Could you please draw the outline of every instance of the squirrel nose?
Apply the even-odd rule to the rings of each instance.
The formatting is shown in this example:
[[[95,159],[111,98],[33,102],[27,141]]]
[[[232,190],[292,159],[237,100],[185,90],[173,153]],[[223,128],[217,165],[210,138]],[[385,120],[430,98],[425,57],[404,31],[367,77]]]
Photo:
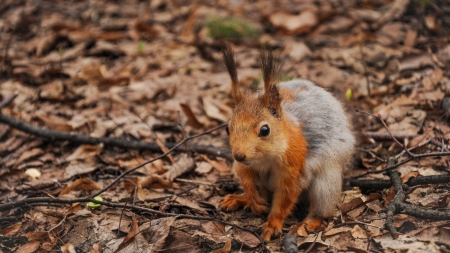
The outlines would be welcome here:
[[[245,154],[236,152],[236,153],[233,154],[234,159],[239,162],[241,162],[245,160],[246,159],[246,155]]]

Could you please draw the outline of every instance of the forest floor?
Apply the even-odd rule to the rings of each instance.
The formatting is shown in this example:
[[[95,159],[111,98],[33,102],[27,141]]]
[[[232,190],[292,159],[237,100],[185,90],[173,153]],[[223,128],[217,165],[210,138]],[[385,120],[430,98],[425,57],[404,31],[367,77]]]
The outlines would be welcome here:
[[[283,240],[289,231],[296,236],[293,244],[302,252],[450,252],[450,175],[448,142],[450,138],[450,78],[450,4],[440,0],[331,0],[251,0],[183,1],[179,0],[125,1],[84,0],[73,1],[51,0],[3,0],[0,6],[0,222],[0,252],[266,252],[286,252],[290,240],[283,247]],[[219,203],[226,194],[242,191],[231,169],[232,162],[224,124],[230,118],[234,104],[231,95],[231,83],[221,57],[220,39],[231,41],[236,55],[240,84],[258,90],[262,81],[258,57],[260,47],[273,49],[284,61],[282,81],[299,78],[309,79],[334,94],[341,101],[353,123],[354,133],[358,142],[352,165],[346,173],[344,190],[334,218],[328,219],[326,229],[308,233],[294,215],[286,220],[282,234],[265,243],[259,237],[266,215],[253,215],[250,211],[222,212]],[[387,165],[390,156],[398,159]]]

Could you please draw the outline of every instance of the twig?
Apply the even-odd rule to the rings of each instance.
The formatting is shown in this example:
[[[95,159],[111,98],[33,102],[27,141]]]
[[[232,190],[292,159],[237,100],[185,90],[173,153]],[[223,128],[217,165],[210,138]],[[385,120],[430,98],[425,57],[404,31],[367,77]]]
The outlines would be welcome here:
[[[368,137],[372,138],[376,140],[390,140],[392,139],[391,135],[390,135],[386,133],[373,132],[369,131],[367,132],[363,132],[364,135]],[[441,141],[440,143],[438,140],[431,138],[430,141],[433,144],[444,149],[445,152],[448,152],[448,145],[443,145]],[[410,135],[392,134],[397,140],[402,140],[412,138],[415,136]]]
[[[410,157],[398,163],[391,166],[387,165],[384,169],[378,170],[370,170],[365,173],[364,174],[353,177],[354,178],[360,178],[365,176],[369,174],[380,173],[386,172],[387,171],[392,170],[415,159],[419,159],[427,157],[435,157],[450,156],[450,152],[432,152],[434,153],[421,154],[417,154],[416,153],[415,158]]]
[[[317,239],[320,233],[321,235],[321,232],[320,232],[318,233],[317,234],[313,242],[308,248],[305,252],[306,253],[308,253],[312,250],[316,243]]]
[[[371,93],[370,82],[368,73],[366,63],[364,59],[363,49],[362,47],[362,43],[360,40],[359,44],[359,48],[361,56],[361,60],[363,65],[365,78],[366,78],[367,88],[368,95],[370,98]]]
[[[130,169],[125,171],[118,176],[118,177],[105,187],[101,190],[89,196],[92,198],[104,192],[121,179],[128,174],[154,161],[165,157],[169,154],[188,141],[192,139],[197,138],[204,135],[209,134],[225,126],[227,124],[222,124],[222,125],[202,133],[184,138],[184,139],[171,148],[166,152],[152,159],[138,165]]]
[[[384,159],[379,157],[371,151],[370,150],[360,149],[356,149],[357,151],[364,152],[369,154],[376,159],[383,163],[386,163],[386,160]]]
[[[35,135],[52,141],[68,141],[79,144],[87,144],[94,145],[102,143],[108,146],[113,146],[130,149],[161,151],[160,147],[154,142],[129,141],[124,138],[110,137],[104,137],[96,138],[81,134],[70,132],[64,132],[45,129],[37,127],[12,117],[0,113],[0,123],[6,124],[14,128],[29,134]],[[207,146],[197,146],[193,145],[192,147],[196,152],[223,157],[229,160],[233,160],[228,151]],[[165,143],[164,145],[172,150],[181,151],[185,150],[175,143]],[[213,129],[213,131],[226,126],[226,123],[225,123]],[[196,135],[196,137],[203,135],[204,134]],[[189,141],[194,138],[188,138]]]
[[[407,196],[402,184],[399,173],[394,170],[389,170],[388,174],[394,187],[396,193],[393,199],[385,210],[386,214],[386,222],[384,226],[390,233],[393,238],[398,238],[399,234],[396,229],[393,225],[393,215],[403,213],[424,219],[439,220],[450,220],[450,213],[433,210],[428,209],[413,205],[404,203]],[[388,166],[392,166],[396,163],[396,159],[392,157],[388,158]]]
[[[388,172],[388,173],[390,177],[396,193],[393,200],[390,202],[386,210],[386,222],[384,226],[390,232],[392,237],[394,238],[398,238],[399,234],[396,230],[396,229],[393,225],[393,217],[396,213],[397,211],[396,204],[399,203],[403,203],[406,198],[406,194],[403,190],[400,177],[398,172],[393,170],[392,170]],[[388,166],[392,166],[396,163],[396,159],[392,157],[388,159]]]
[[[388,188],[392,186],[392,182],[389,180],[359,180],[351,178],[344,180],[352,187],[357,186],[361,188],[379,190]],[[450,183],[450,174],[445,174],[441,175],[426,176],[410,178],[405,184],[408,186],[413,186],[427,184],[443,184]]]
[[[414,158],[416,156],[410,152],[404,145],[399,142],[391,132],[389,128],[385,122],[380,115],[374,115],[370,113],[359,110],[355,110],[358,112],[374,117],[378,119],[383,125],[388,132],[392,139],[407,153],[408,153],[409,156]]]

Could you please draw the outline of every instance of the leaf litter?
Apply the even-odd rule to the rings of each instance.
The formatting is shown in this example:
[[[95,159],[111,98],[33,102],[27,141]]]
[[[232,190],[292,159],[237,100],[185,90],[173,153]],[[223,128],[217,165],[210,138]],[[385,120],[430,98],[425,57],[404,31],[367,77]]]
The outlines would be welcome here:
[[[360,140],[353,168],[347,171],[347,178],[384,167],[382,160],[402,152],[402,148],[385,138],[389,133],[377,119],[353,111],[358,109],[381,116],[391,131],[409,148],[431,139],[437,141],[412,150],[418,153],[446,151],[450,134],[448,109],[442,106],[450,91],[449,71],[450,49],[446,40],[450,32],[450,24],[445,17],[450,7],[443,1],[371,1],[360,3],[353,1],[287,1],[281,5],[269,0],[248,4],[238,1],[220,1],[216,4],[158,0],[149,2],[127,1],[121,3],[104,1],[48,2],[6,1],[0,9],[4,19],[0,20],[1,62],[0,99],[17,94],[10,105],[0,109],[2,113],[45,129],[80,133],[94,137],[121,137],[125,139],[156,142],[162,151],[169,149],[163,144],[180,141],[185,134],[194,135],[228,121],[232,110],[229,80],[221,60],[217,40],[210,34],[233,35],[241,83],[253,89],[260,87],[261,79],[257,61],[258,43],[277,49],[285,61],[285,77],[309,79],[334,93],[352,115],[355,132]],[[135,204],[170,214],[212,217],[217,221],[160,216],[102,205],[98,208],[88,208],[85,203],[68,205],[49,205],[45,211],[40,207],[15,208],[2,213],[0,220],[1,242],[0,251],[33,252],[37,251],[90,252],[261,252],[260,242],[253,233],[218,222],[224,220],[257,232],[265,218],[242,210],[230,214],[220,211],[218,203],[226,193],[240,191],[231,173],[231,163],[223,158],[197,153],[191,144],[228,149],[226,131],[219,131],[191,141],[179,152],[139,169],[101,195],[105,201]],[[156,156],[159,152],[147,150],[138,151],[100,145],[77,145],[69,142],[51,142],[0,124],[0,204],[32,197],[62,196],[73,198],[84,196],[106,185],[120,173]],[[376,190],[345,186],[340,207],[324,232],[310,233],[300,226],[297,231],[299,251],[353,252],[446,252],[450,250],[448,221],[430,221],[402,214],[394,216],[394,225],[401,234],[395,241],[384,227],[385,222],[384,210],[394,196],[393,189]],[[409,187],[407,203],[447,212],[450,207],[449,184],[430,184]],[[449,174],[448,157],[428,157],[399,167],[403,184],[418,177]],[[273,252],[284,252],[280,238],[276,238],[264,246]],[[368,174],[364,179],[389,180],[384,174]],[[347,100],[344,95],[349,90],[353,91]],[[239,27],[245,19],[249,26]],[[222,17],[212,21],[214,15]]]

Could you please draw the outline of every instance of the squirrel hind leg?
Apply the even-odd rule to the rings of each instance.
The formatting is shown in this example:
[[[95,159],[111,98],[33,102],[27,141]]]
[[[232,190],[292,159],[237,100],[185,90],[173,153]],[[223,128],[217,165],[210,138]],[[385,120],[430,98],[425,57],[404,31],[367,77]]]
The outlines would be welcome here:
[[[312,217],[327,218],[332,217],[339,201],[342,190],[342,168],[338,163],[334,162],[328,162],[325,166],[327,167],[320,171],[314,177],[309,188],[309,195],[310,205],[308,217],[310,218]]]

